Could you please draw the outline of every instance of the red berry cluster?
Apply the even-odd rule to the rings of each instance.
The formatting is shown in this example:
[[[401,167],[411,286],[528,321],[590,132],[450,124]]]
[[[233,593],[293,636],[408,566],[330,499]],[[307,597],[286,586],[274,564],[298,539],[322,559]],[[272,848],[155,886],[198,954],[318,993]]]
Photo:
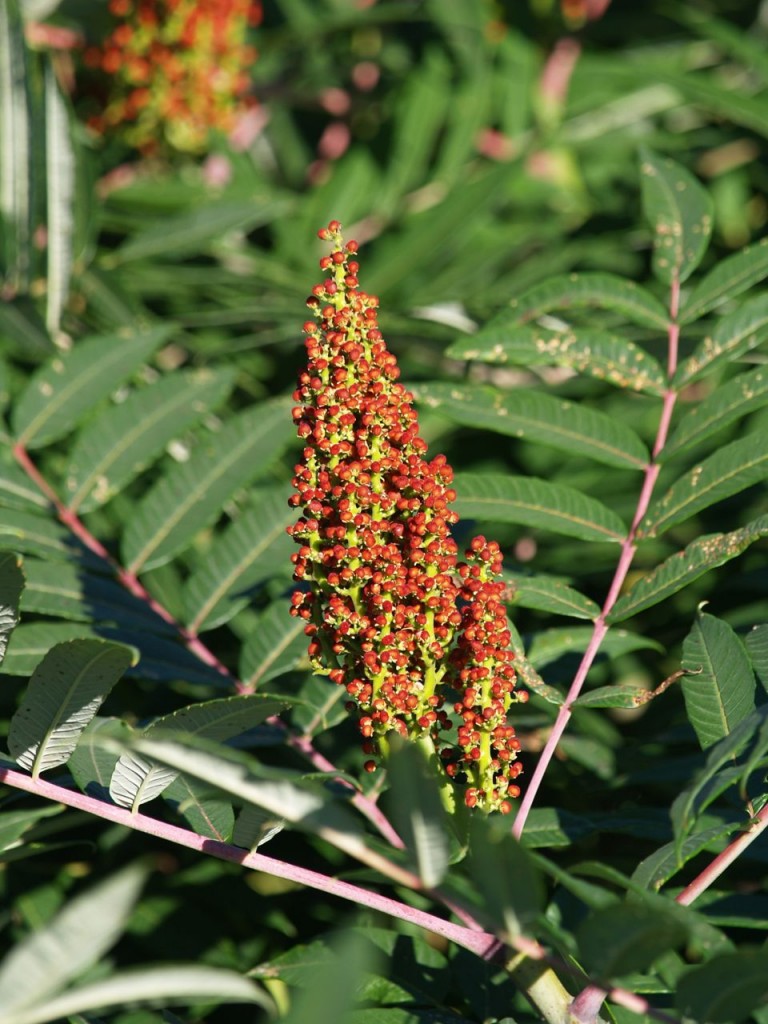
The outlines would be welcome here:
[[[308,363],[295,394],[294,420],[306,446],[295,472],[292,505],[303,510],[301,517],[289,530],[300,548],[293,557],[296,580],[311,582],[311,590],[294,593],[292,613],[305,619],[313,663],[348,691],[350,709],[359,711],[365,751],[374,756],[386,748],[389,731],[413,738],[430,735],[450,777],[465,788],[466,805],[507,812],[519,789],[511,783],[521,769],[514,761],[520,745],[506,719],[515,680],[499,575],[502,559],[497,545],[476,537],[462,564],[450,531],[459,519],[449,506],[455,498],[450,467],[442,454],[428,461],[411,395],[398,381],[399,369],[377,326],[378,299],[358,289],[357,243],[343,243],[339,222],[333,221],[318,234],[335,245],[319,265],[330,276],[307,299],[316,319],[304,324]],[[454,728],[447,707],[458,716],[458,741],[450,744],[445,734]],[[375,770],[373,758],[365,766]]]
[[[109,76],[109,93],[103,111],[90,119],[89,125],[101,134],[114,130],[130,145],[144,153],[152,153],[165,144],[176,150],[197,151],[204,148],[212,130],[231,131],[238,111],[248,102],[246,95],[249,84],[248,68],[256,59],[256,51],[244,42],[248,25],[259,24],[262,4],[253,0],[109,0],[109,11],[119,21],[104,44],[86,49],[83,60],[88,67],[101,70]]]

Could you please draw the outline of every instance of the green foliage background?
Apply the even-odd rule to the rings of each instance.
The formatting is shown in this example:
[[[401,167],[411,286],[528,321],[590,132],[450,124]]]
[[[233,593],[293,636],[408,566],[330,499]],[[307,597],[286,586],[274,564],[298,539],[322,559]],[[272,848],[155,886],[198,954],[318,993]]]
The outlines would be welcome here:
[[[11,632],[0,689],[4,733],[32,688],[26,681],[53,646],[76,638],[129,644],[139,654],[104,689],[105,700],[56,781],[104,798],[119,749],[98,746],[97,733],[123,743],[131,733],[186,707],[235,695],[237,679],[275,698],[249,720],[229,710],[205,736],[250,752],[267,778],[288,778],[334,808],[340,790],[303,777],[314,769],[266,718],[280,707],[290,728],[367,789],[382,779],[360,777],[363,762],[338,690],[307,670],[303,636],[287,613],[291,548],[286,504],[295,452],[288,397],[301,364],[304,301],[318,275],[316,230],[332,217],[361,243],[361,285],[381,298],[382,329],[413,389],[430,450],[446,452],[457,476],[462,532],[477,526],[503,543],[522,674],[535,691],[514,722],[525,746],[524,784],[590,638],[619,556],[618,545],[563,525],[574,490],[601,529],[630,524],[665,390],[668,283],[641,202],[643,163],[669,156],[703,183],[713,243],[699,259],[682,257],[681,392],[654,502],[677,484],[669,505],[652,504],[638,551],[580,705],[552,761],[522,842],[547,858],[534,868],[496,827],[478,839],[476,865],[451,870],[453,886],[508,936],[511,918],[608,987],[614,982],[680,1019],[765,1021],[766,846],[759,841],[697,902],[695,915],[654,894],[672,895],[695,876],[762,805],[768,743],[767,394],[765,379],[768,62],[764,5],[740,0],[643,5],[619,2],[581,28],[566,25],[556,4],[274,0],[255,35],[254,91],[268,117],[262,133],[244,150],[218,138],[205,158],[131,164],[132,154],[95,143],[77,119],[88,104],[79,93],[63,97],[47,50],[22,49],[15,3],[4,8],[7,105],[2,123],[4,300],[0,309],[0,547],[24,556],[20,624]],[[356,1024],[522,1021],[539,1019],[503,969],[402,922],[5,788],[0,823],[1,942],[8,951],[70,899],[141,857],[154,868],[109,957],[87,966],[87,981],[133,965],[187,962],[254,974],[290,1024],[334,1024],[354,995]],[[182,776],[145,811],[229,842],[235,819],[232,800]],[[315,834],[286,829],[262,853],[373,886],[382,880]],[[171,1011],[122,1009],[107,1016],[121,1024],[263,1020],[267,1011],[214,1000]],[[581,48],[564,97],[549,93],[542,74],[555,46],[566,36]],[[91,35],[100,31],[85,2],[29,14]],[[567,325],[589,354],[536,358],[537,340]],[[318,142],[334,119],[349,130],[349,146],[336,161],[318,157]],[[532,478],[573,491],[542,491],[557,524],[522,509]],[[692,688],[693,675],[642,702],[680,668],[703,668],[708,697]],[[544,878],[545,911],[523,905],[528,870]],[[365,60],[380,68],[372,90],[355,90],[353,69]],[[717,481],[712,501],[692,498],[701,463]],[[332,115],[322,97],[329,88],[349,91],[351,108]],[[629,342],[647,354],[634,378],[623,372]],[[676,564],[643,585],[643,577],[685,548],[686,575]],[[700,192],[692,178],[681,219],[694,224]],[[13,458],[21,443],[44,480],[43,487]],[[395,885],[395,895],[427,910],[430,897]],[[707,337],[725,344],[723,356],[702,364]],[[83,545],[75,514],[111,562]],[[229,179],[213,184],[211,158],[223,160]],[[646,289],[629,293],[612,277],[621,275]],[[618,1022],[644,1018],[617,1006]]]

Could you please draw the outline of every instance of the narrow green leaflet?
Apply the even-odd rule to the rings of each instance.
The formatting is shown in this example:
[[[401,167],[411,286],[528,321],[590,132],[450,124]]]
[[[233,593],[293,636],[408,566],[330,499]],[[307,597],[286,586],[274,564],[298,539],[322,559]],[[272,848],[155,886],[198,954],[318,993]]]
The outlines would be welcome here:
[[[733,298],[768,276],[768,239],[762,239],[757,243],[723,259],[707,274],[701,279],[684,304],[679,318],[682,325],[695,321],[725,300]]]
[[[196,780],[178,775],[163,792],[163,798],[186,822],[195,833],[221,842],[228,842],[232,839],[235,822],[235,814],[231,803],[217,794],[211,792],[211,787]]]
[[[709,846],[730,835],[738,829],[733,825],[717,825],[701,831],[690,837],[680,846],[674,842],[667,843],[640,862],[632,875],[632,880],[646,888],[658,891],[671,878],[690,860]]]
[[[65,477],[66,504],[73,511],[87,511],[106,503],[129,481],[161,454],[169,442],[200,421],[206,412],[220,404],[228,394],[234,380],[234,372],[228,369],[206,370],[177,371],[132,394],[123,402],[111,406],[87,424],[77,439]]]
[[[610,623],[622,621],[649,607],[659,603],[711,570],[737,557],[753,543],[768,534],[768,514],[735,531],[702,536],[690,544],[682,551],[671,556],[650,572],[636,581],[628,592],[619,599],[606,619]]]
[[[682,668],[686,673],[681,683],[688,717],[695,730],[702,748],[706,749],[726,736],[755,709],[755,678],[743,643],[727,623],[709,614],[700,614],[683,644]]]
[[[26,612],[33,611],[61,618],[90,623],[111,623],[122,628],[147,630],[155,633],[176,636],[177,630],[153,611],[146,602],[139,600],[113,580],[96,573],[90,573],[76,564],[44,561],[28,557],[24,562],[27,584],[22,601],[22,609]]]
[[[37,511],[46,510],[48,506],[47,500],[30,480],[27,475],[14,460],[9,447],[3,447],[0,451],[0,507],[9,508],[25,511]]]
[[[124,561],[132,573],[162,564],[190,543],[196,534],[219,516],[226,501],[237,491],[268,471],[272,463],[292,439],[294,432],[289,411],[291,401],[281,398],[263,403],[234,416],[217,433],[206,436],[195,449],[188,461],[174,465],[137,507],[124,534],[122,548]]]
[[[13,553],[0,553],[0,664],[6,655],[9,637],[19,622],[19,605],[24,585],[24,575],[19,564],[19,560]]]
[[[133,652],[125,646],[97,639],[83,639],[64,642],[49,651],[34,671],[22,703],[11,720],[8,741],[8,749],[17,762],[36,777],[42,772],[66,762],[76,745],[80,734],[93,717],[110,690],[134,660]]]
[[[725,426],[768,404],[768,373],[763,367],[741,374],[720,386],[704,400],[686,413],[663,450],[660,458],[666,462],[669,457],[693,445],[697,444]]]
[[[5,659],[2,666],[3,672],[9,675],[29,677],[46,654],[54,645],[70,640],[93,636],[91,632],[84,624],[56,622],[34,622],[19,624],[13,632],[8,643]]]
[[[648,537],[657,536],[700,511],[755,484],[765,481],[768,476],[768,430],[754,432],[719,449],[688,472],[671,487],[664,496],[655,502],[641,525],[639,534]]]
[[[669,316],[663,305],[648,291],[634,282],[614,274],[593,272],[565,274],[550,278],[528,289],[510,302],[510,308],[517,323],[524,324],[548,312],[581,307],[595,307],[619,312],[632,322],[648,327],[666,331],[669,325]]]
[[[684,943],[687,938],[687,930],[673,914],[665,915],[660,912],[660,907],[628,902],[593,911],[577,930],[579,959],[591,976],[603,979],[619,977],[630,972],[648,969],[657,958]]]
[[[49,804],[30,810],[24,810],[0,812],[0,854],[13,850],[23,852],[22,847],[26,844],[21,842],[22,838],[30,831],[35,828],[42,819],[55,816],[65,811],[62,805]],[[28,837],[27,843],[32,838]]]
[[[50,922],[31,933],[15,946],[0,964],[0,1020],[15,1020],[19,1011],[30,1008],[61,991],[70,982],[96,963],[111,947],[120,935],[143,886],[146,870],[133,864],[70,901]],[[109,906],[109,914],[103,911]]]
[[[248,637],[241,651],[239,672],[242,683],[252,690],[272,679],[293,669],[304,663],[309,667],[307,654],[308,640],[304,632],[305,620],[290,617],[287,603],[279,601],[274,603],[260,615],[257,623]]]
[[[0,214],[6,226],[3,232],[3,262],[13,290],[25,291],[29,284],[32,243],[32,193],[34,173],[34,148],[31,144],[31,104],[29,94],[29,57],[24,34],[24,26],[18,0],[6,0],[0,7],[0,131],[3,141],[0,151]]]
[[[755,671],[764,688],[768,691],[768,625],[764,624],[752,629],[745,638],[745,644]]]
[[[157,719],[141,734],[150,739],[172,733],[201,736],[211,740],[223,741],[241,734],[265,721],[270,716],[278,713],[284,706],[283,702],[251,694],[219,699],[189,706],[171,714]],[[115,803],[136,812],[141,805],[159,796],[178,775],[174,770],[156,765],[131,753],[121,755],[115,768],[110,784],[110,795]]]
[[[393,745],[392,757],[387,762],[388,777],[393,793],[393,822],[409,853],[415,870],[426,888],[432,888],[439,884],[446,872],[450,858],[449,827],[438,787],[438,767],[436,754],[427,747],[413,743],[403,742]]]
[[[126,330],[110,335],[90,337],[76,345],[69,353],[56,355],[34,375],[14,407],[13,428],[18,442],[29,448],[41,447],[68,433],[81,421],[94,405],[101,401],[134,373],[171,334],[172,327],[165,326],[142,332]]]
[[[66,561],[80,553],[79,545],[73,539],[69,530],[49,515],[41,515],[31,512],[5,509],[0,517],[0,549],[16,551],[25,554],[32,554],[58,561]]]
[[[709,334],[699,343],[690,357],[681,363],[673,379],[673,386],[679,388],[729,363],[760,345],[768,338],[768,295],[761,295],[742,304],[733,312],[720,319]]]
[[[554,808],[533,808],[529,816],[521,839],[522,845],[529,849],[567,847],[579,839],[594,833],[596,828],[587,817],[578,816],[570,812]]]
[[[236,819],[232,833],[232,842],[237,845],[250,850],[256,850],[283,830],[285,823],[284,819],[253,805],[245,805]]]
[[[446,353],[450,358],[481,361],[497,364],[564,366],[595,377],[621,388],[659,395],[666,389],[663,370],[655,358],[630,341],[608,332],[579,327],[569,328],[561,332],[518,325],[515,318],[506,313],[485,326],[475,335],[464,337],[450,347]]]
[[[516,477],[499,474],[483,474],[457,473],[455,484],[458,496],[454,506],[460,517],[490,522],[515,523],[576,537],[586,540],[622,543],[627,529],[618,515],[597,500],[571,488],[530,477]]]
[[[75,191],[75,155],[73,143],[73,126],[53,68],[53,61],[49,58],[46,62],[44,76],[46,189],[47,266],[46,325],[53,337],[59,331],[62,312],[68,297],[73,260],[73,246],[74,224],[73,207]]]
[[[644,212],[654,231],[653,269],[657,277],[666,284],[671,284],[674,279],[684,282],[699,264],[707,248],[712,228],[712,202],[707,192],[687,170],[673,160],[658,155],[643,147],[641,151],[641,181]]]
[[[256,584],[276,574],[288,575],[291,569],[290,554],[295,547],[285,528],[297,519],[297,511],[288,507],[286,489],[281,487],[255,494],[252,507],[243,512],[213,543],[200,567],[191,574],[184,587],[185,621],[190,630],[197,633],[213,628],[227,621],[249,602],[249,590]]]
[[[691,968],[679,979],[675,999],[677,1009],[687,1020],[706,1021],[715,1024],[738,1024],[751,1018],[752,1012],[765,1005],[766,981],[768,974],[768,949],[743,949],[737,952],[726,953],[708,960],[705,964]]]
[[[641,685],[633,683],[623,683],[596,688],[585,692],[573,702],[575,706],[597,708],[621,708],[630,709],[640,707],[653,699],[668,688],[669,681],[665,681],[655,690],[650,690]]]
[[[470,851],[469,866],[472,879],[483,901],[484,909],[495,925],[511,937],[524,934],[543,908],[543,887],[541,877],[530,854],[511,834],[508,827],[502,828],[499,819],[475,817],[470,821]]]
[[[325,677],[314,673],[307,674],[298,692],[298,700],[291,719],[292,726],[304,736],[311,737],[326,733],[341,722],[347,720],[348,714],[344,707],[346,691],[343,687],[333,683]],[[308,638],[301,636],[301,649],[308,669],[309,663],[306,652]]]
[[[588,457],[605,464],[641,470],[647,465],[649,456],[645,445],[633,430],[613,417],[544,393],[521,389],[506,393],[488,385],[431,383],[420,384],[413,389],[415,396],[427,406],[461,424],[477,428],[486,428],[505,435],[551,446],[557,449]]]
[[[113,740],[124,746],[129,740],[133,731],[127,723],[117,718],[96,716],[79,736],[77,744],[67,763],[67,767],[79,788],[88,795],[109,802],[109,783],[119,756],[116,750],[104,741]]]
[[[509,605],[536,609],[576,618],[593,620],[600,614],[600,608],[594,601],[559,580],[540,575],[527,575],[520,573],[504,572],[504,580],[510,590],[505,597]]]
[[[528,647],[528,657],[538,670],[567,654],[581,654],[586,650],[593,633],[592,627],[579,626],[568,628],[554,628],[535,633]],[[611,657],[617,657],[636,650],[647,649],[663,651],[663,647],[655,640],[621,629],[612,629],[607,634],[600,648],[602,654]]]

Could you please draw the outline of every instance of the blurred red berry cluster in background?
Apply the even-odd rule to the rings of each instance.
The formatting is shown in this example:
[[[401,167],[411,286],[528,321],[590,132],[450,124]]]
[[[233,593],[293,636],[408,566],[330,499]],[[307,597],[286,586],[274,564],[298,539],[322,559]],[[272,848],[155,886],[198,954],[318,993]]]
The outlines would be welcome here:
[[[259,0],[109,0],[109,11],[117,23],[103,44],[86,48],[84,59],[86,66],[104,75],[106,93],[100,112],[90,117],[89,126],[100,134],[115,133],[130,146],[149,156],[164,147],[193,153],[205,149],[212,131],[230,132],[239,113],[256,102],[248,93],[250,78],[248,70],[258,56],[247,40],[247,29],[260,23],[263,12]]]

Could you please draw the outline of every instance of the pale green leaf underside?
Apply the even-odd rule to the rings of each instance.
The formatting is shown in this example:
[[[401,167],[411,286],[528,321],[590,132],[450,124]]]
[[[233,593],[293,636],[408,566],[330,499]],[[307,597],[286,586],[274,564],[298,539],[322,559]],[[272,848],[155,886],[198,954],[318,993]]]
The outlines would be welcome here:
[[[646,536],[656,536],[717,502],[765,480],[768,475],[768,431],[757,431],[719,449],[679,479],[651,508],[648,515],[641,525],[640,534]]]
[[[416,398],[426,406],[463,425],[488,429],[523,440],[544,444],[560,450],[588,457],[605,464],[632,469],[644,469],[649,457],[645,445],[632,429],[606,414],[539,392],[520,389],[505,393],[489,385],[430,383],[417,385],[413,389]]]
[[[287,604],[277,601],[262,613],[241,650],[239,672],[242,682],[250,689],[254,689],[272,679],[296,668],[304,662],[309,667],[307,651],[309,641],[304,632],[306,623],[302,619],[290,617]]]
[[[472,360],[497,364],[564,366],[600,379],[620,388],[660,395],[665,387],[664,373],[656,360],[633,342],[607,332],[578,327],[569,328],[561,332],[518,325],[515,318],[506,313],[484,326],[476,335],[463,338],[453,344],[446,353],[450,358]]]
[[[115,942],[123,930],[129,914],[140,892],[146,873],[145,869],[133,865],[110,877],[69,902],[51,921],[31,933],[15,946],[0,964],[0,1004],[2,1014],[12,1020],[19,1011],[32,1007],[57,994],[71,981],[95,963]]]
[[[228,394],[234,379],[234,372],[227,369],[215,371],[205,370],[178,371],[130,395],[124,402],[110,407],[87,425],[77,439],[65,477],[66,503],[71,510],[87,511],[105,503],[139,472],[161,454],[167,444],[201,419],[205,412],[217,406]]]
[[[163,564],[192,541],[196,533],[216,519],[232,494],[268,471],[272,462],[292,438],[294,430],[290,415],[290,400],[281,398],[266,402],[237,415],[227,422],[220,431],[203,438],[187,462],[177,464],[156,484],[134,512],[124,536],[122,548],[124,561],[132,573]]]
[[[658,278],[669,285],[676,277],[682,284],[699,264],[707,248],[712,228],[712,203],[708,194],[688,171],[673,160],[659,156],[644,147],[641,152],[641,180],[644,211],[654,230],[653,268]]]
[[[25,581],[23,573],[16,555],[11,553],[0,553],[0,664],[4,659],[10,635],[19,622],[19,605]]]
[[[740,305],[738,309],[719,320],[708,335],[698,344],[692,355],[680,365],[673,380],[674,387],[679,388],[733,361],[761,344],[768,336],[768,295],[761,295]]]
[[[673,455],[704,440],[727,425],[768,404],[768,372],[761,367],[741,374],[720,386],[699,404],[685,414],[662,452],[661,458],[665,461]]]
[[[609,622],[621,621],[666,599],[709,571],[737,557],[750,545],[760,538],[768,535],[768,514],[735,531],[704,536],[694,541],[683,550],[671,556],[649,573],[637,580],[628,592],[619,599],[607,618]]]
[[[534,575],[530,576],[519,573],[504,572],[504,580],[511,588],[511,593],[506,599],[510,606],[527,607],[582,619],[594,619],[600,614],[600,608],[594,601],[560,581],[543,576]]]
[[[706,749],[725,737],[755,709],[755,678],[743,644],[728,624],[708,614],[701,614],[683,643],[682,668],[688,673],[681,681],[689,720],[694,728],[702,748]]]
[[[666,331],[669,323],[669,317],[664,307],[653,294],[634,282],[610,273],[589,272],[566,274],[550,278],[528,289],[510,302],[510,308],[517,322],[523,324],[549,312],[579,307],[596,307],[623,313],[629,321],[648,327]]]
[[[227,621],[248,603],[248,590],[258,582],[276,574],[289,574],[292,569],[289,556],[295,545],[286,532],[286,527],[297,519],[297,511],[288,507],[286,488],[276,488],[269,491],[255,494],[253,507],[248,509],[214,541],[200,567],[191,574],[184,587],[185,619],[188,627],[196,633],[211,629]]]
[[[187,707],[158,719],[144,731],[143,736],[150,738],[171,733],[200,736],[210,740],[224,741],[253,728],[281,710],[283,706],[281,702],[255,695],[245,695],[219,699]],[[110,784],[110,797],[120,806],[130,807],[135,811],[143,804],[159,796],[176,777],[177,773],[172,769],[155,765],[131,753],[121,755],[115,768]]]
[[[462,518],[472,518],[486,522],[515,523],[593,541],[621,543],[626,533],[626,529],[621,519],[601,502],[574,489],[534,478],[506,476],[499,474],[479,474],[457,473],[455,484],[458,496],[453,507]]]
[[[81,734],[76,747],[68,759],[67,768],[82,791],[101,800],[109,800],[109,783],[119,755],[114,748],[103,740],[114,740],[123,745],[130,739],[133,731],[127,723],[118,718],[96,716]]]
[[[731,299],[768,276],[768,239],[762,239],[757,244],[749,246],[719,262],[712,270],[701,279],[684,304],[679,319],[682,324],[687,324],[701,317],[726,299]]]
[[[90,721],[113,686],[133,661],[133,653],[129,648],[105,640],[83,639],[63,642],[49,651],[34,671],[23,701],[11,720],[8,742],[9,751],[20,765],[35,775],[65,762],[75,748],[80,734]]]
[[[126,330],[113,335],[91,337],[77,344],[70,353],[55,356],[34,375],[16,404],[13,419],[13,427],[18,442],[30,448],[43,446],[67,433],[82,420],[91,407],[108,395],[139,368],[171,333],[171,327],[165,326],[140,333]]]
[[[46,310],[46,326],[54,336],[59,329],[61,318],[68,296],[73,259],[75,178],[76,162],[73,142],[74,132],[52,61],[45,65],[44,81],[46,184],[47,270]]]

